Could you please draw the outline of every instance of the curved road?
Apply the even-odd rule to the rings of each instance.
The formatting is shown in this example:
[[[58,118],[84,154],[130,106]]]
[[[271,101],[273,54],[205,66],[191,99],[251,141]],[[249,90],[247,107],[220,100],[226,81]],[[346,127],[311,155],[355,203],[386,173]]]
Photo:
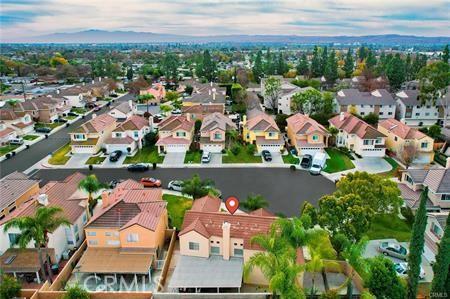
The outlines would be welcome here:
[[[202,179],[208,178],[213,180],[217,188],[221,190],[223,194],[223,198],[233,195],[243,200],[251,193],[263,195],[270,203],[269,210],[276,213],[281,213],[287,216],[292,216],[299,215],[299,210],[303,202],[308,201],[314,205],[316,205],[319,198],[325,194],[329,194],[335,191],[335,184],[322,176],[313,176],[305,171],[292,171],[288,169],[272,168],[203,168],[197,169],[187,168],[171,169],[165,168],[163,169],[150,170],[143,173],[133,173],[129,172],[125,169],[110,169],[78,170],[86,174],[95,173],[101,182],[108,182],[114,179],[123,179],[132,178],[138,180],[142,177],[149,176],[161,179],[163,187],[167,187],[168,181],[176,179],[187,179],[198,173]],[[42,184],[50,180],[60,180],[73,173],[76,170],[64,169],[49,169],[47,170],[41,170],[34,174],[33,177],[40,179]]]
[[[56,150],[67,143],[70,139],[68,133],[88,120],[92,118],[92,112],[88,115],[86,115],[84,119],[81,119],[75,122],[68,127],[63,129],[49,136],[49,138],[41,141],[31,146],[30,149],[20,152],[10,159],[5,160],[0,163],[0,177],[3,177],[12,172],[17,171],[24,171],[38,162],[50,153]],[[133,98],[131,94],[126,94],[113,103],[113,106],[116,106],[122,102]],[[103,107],[100,111],[94,113],[100,114],[105,112],[110,109],[107,107]]]

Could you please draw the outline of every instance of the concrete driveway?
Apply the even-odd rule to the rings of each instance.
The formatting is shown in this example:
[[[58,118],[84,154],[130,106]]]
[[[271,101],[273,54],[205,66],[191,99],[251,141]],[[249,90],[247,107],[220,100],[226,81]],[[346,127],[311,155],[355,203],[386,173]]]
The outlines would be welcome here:
[[[355,165],[357,170],[360,171],[365,171],[369,173],[380,173],[389,171],[393,168],[391,166],[385,159],[376,157],[365,157],[360,159],[358,158],[352,161]]]
[[[66,164],[65,163],[65,167],[70,168],[84,168],[88,166],[84,163],[91,157],[91,154],[73,154]]]
[[[271,152],[272,157],[272,161],[269,162],[264,160],[264,158],[262,158],[263,163],[266,164],[284,164],[281,153],[277,153]]]
[[[185,154],[187,153],[183,152],[168,152],[165,156],[163,163],[163,165],[184,165]]]
[[[102,167],[112,168],[116,168],[123,167],[123,165],[122,165],[127,156],[127,154],[122,154],[122,156],[115,162],[111,162],[109,159],[109,155],[107,155],[105,160],[102,164]]]
[[[204,166],[205,167],[217,165],[221,165],[222,163],[222,154],[220,153],[211,153],[211,159],[209,163],[201,163],[203,167]]]

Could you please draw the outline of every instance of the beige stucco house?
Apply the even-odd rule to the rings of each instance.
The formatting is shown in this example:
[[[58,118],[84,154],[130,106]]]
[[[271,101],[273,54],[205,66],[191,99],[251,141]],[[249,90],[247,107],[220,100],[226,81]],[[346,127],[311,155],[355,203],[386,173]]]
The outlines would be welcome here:
[[[207,152],[218,153],[225,149],[226,137],[227,131],[232,130],[236,130],[237,128],[236,124],[232,122],[232,120],[226,116],[220,113],[216,112],[205,117],[202,123],[200,130],[200,149]]]
[[[177,116],[171,115],[161,121],[158,125],[158,136],[159,138],[156,144],[159,153],[168,152],[185,152],[188,150],[193,138],[194,130],[194,121],[191,120],[189,115],[183,115]]]

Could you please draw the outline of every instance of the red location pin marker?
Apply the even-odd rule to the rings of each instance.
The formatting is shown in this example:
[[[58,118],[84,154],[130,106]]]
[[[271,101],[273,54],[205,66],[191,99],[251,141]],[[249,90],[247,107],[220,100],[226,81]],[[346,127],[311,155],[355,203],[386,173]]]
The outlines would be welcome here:
[[[230,197],[228,197],[225,202],[225,205],[230,214],[232,214],[232,215],[236,212],[239,207],[239,201],[236,197],[232,196]]]

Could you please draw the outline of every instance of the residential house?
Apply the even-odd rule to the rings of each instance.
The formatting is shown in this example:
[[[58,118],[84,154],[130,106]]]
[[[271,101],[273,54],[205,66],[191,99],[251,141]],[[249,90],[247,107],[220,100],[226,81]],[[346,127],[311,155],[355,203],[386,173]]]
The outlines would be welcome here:
[[[4,127],[14,129],[17,133],[17,135],[24,135],[28,134],[34,130],[34,123],[33,119],[31,115],[27,113],[19,114],[15,112],[11,109],[0,109],[0,121],[3,122]]]
[[[65,98],[68,102],[68,104],[72,107],[84,108],[87,104],[89,102],[93,101],[93,100],[90,94],[90,90],[81,85],[76,85],[78,86],[73,86],[68,88],[59,90],[59,89],[55,92],[50,95],[53,97],[61,97]]]
[[[168,216],[166,206],[166,202],[162,200],[162,189],[147,189],[141,184],[131,179],[118,184],[114,190],[102,193],[102,208],[89,221],[85,227],[87,246],[86,250],[73,271],[75,275],[107,274],[112,275],[130,275],[151,279],[151,273],[155,268],[163,250],[166,230],[168,226]]]
[[[70,222],[70,226],[60,226],[56,230],[49,232],[48,247],[54,250],[55,258],[56,262],[60,261],[63,255],[68,249],[72,249],[80,246],[84,239],[83,227],[87,220],[86,209],[87,199],[87,195],[78,188],[79,183],[86,176],[77,172],[61,181],[50,181],[39,190],[38,193],[9,213],[0,221],[0,254],[2,254],[11,247],[16,247],[15,243],[21,231],[17,228],[12,228],[4,232],[4,225],[14,218],[30,216],[35,215],[36,211],[39,207],[58,207],[62,209],[63,216]],[[37,190],[33,189],[28,191],[27,198]],[[34,240],[26,247],[31,248],[35,247]]]
[[[425,242],[424,255],[431,261],[435,261],[435,256],[438,252],[439,245],[443,236],[447,220],[449,216],[449,211],[441,212],[429,212],[427,215],[427,223],[425,233]]]
[[[131,117],[135,112],[135,108],[132,101],[131,100],[127,102],[124,102],[113,108],[108,112],[109,115],[115,118],[119,121],[123,121]]]
[[[112,132],[111,137],[106,139],[104,142],[105,147],[108,153],[118,150],[122,151],[124,153],[134,153],[137,149],[141,149],[144,143],[144,139],[145,135],[149,133],[151,129],[151,118],[147,119],[141,116],[133,115],[124,122],[119,124]]]
[[[273,76],[281,81],[281,89],[277,99],[274,103],[270,98],[265,95],[265,85],[267,78],[261,79],[261,93],[264,99],[264,103],[263,104],[265,108],[270,110],[277,109],[279,113],[287,114],[288,115],[292,114],[291,107],[291,100],[293,95],[299,92],[306,90],[312,87],[305,88],[301,88],[298,86],[291,83],[292,80],[284,78],[281,76]],[[276,107],[272,106],[276,105]]]
[[[93,154],[97,153],[100,149],[104,147],[104,141],[111,136],[112,131],[116,128],[117,122],[115,118],[106,113],[99,115],[93,114],[92,119],[84,123],[79,127],[74,130],[70,133],[71,141],[71,150],[73,154],[82,153],[86,153]]]
[[[47,123],[51,123],[58,118],[57,108],[56,103],[48,99],[44,99],[47,97],[40,97],[16,103],[12,108],[15,113],[19,115],[24,115],[28,114],[32,116],[35,121],[40,122]]]
[[[210,103],[199,103],[201,104],[196,104],[189,106],[183,106],[182,109],[182,114],[187,114],[189,113],[192,120],[196,122],[197,119],[202,120],[206,117],[212,114],[217,113],[224,114],[225,112],[225,105],[220,103],[214,103],[216,104]]]
[[[211,82],[209,83],[198,83],[200,82],[190,80],[190,81],[185,82],[185,85],[180,85],[179,91],[184,90],[186,85],[190,85],[194,88],[192,94],[185,97],[183,97],[183,106],[189,106],[202,103],[205,104],[225,104],[227,96],[226,95],[226,89],[220,86],[216,83]]]
[[[61,97],[41,96],[36,98],[35,97],[34,101],[39,101],[46,104],[51,105],[53,105],[56,110],[56,114],[55,116],[55,111],[49,111],[48,116],[44,115],[42,116],[42,120],[40,116],[40,121],[45,122],[50,122],[54,120],[56,118],[65,117],[71,110],[72,106],[69,105],[69,101],[65,98]],[[44,120],[46,117],[49,121]]]
[[[236,130],[237,128],[236,124],[229,118],[221,113],[217,112],[209,115],[204,118],[200,130],[200,149],[207,152],[218,153],[225,149],[226,137],[227,131],[232,130]]]
[[[415,89],[416,90],[405,90],[401,91],[396,94],[397,112],[397,117],[401,122],[413,127],[430,126],[436,124],[443,124],[444,116],[444,110],[442,106],[438,103],[434,104],[430,102],[424,104],[419,98],[419,90]]]
[[[258,153],[264,150],[272,152],[279,152],[283,149],[284,145],[284,141],[281,135],[281,132],[272,116],[265,114],[264,112],[257,109],[254,109],[247,112],[247,115],[244,115],[243,120],[243,139],[247,142],[256,145]]]
[[[326,129],[326,128],[307,115],[298,113],[287,118],[287,135],[289,139],[291,145],[295,147],[297,151],[298,155],[302,155],[306,154],[315,155],[315,153],[322,151],[328,146],[328,139],[331,135]]]
[[[153,95],[153,99],[148,101],[149,106],[150,105],[159,105],[161,102],[165,97],[166,91],[164,85],[160,83],[155,83],[157,84],[152,84],[154,85],[148,88],[142,89],[141,89],[139,93],[141,95],[149,95],[147,94]]]
[[[39,192],[39,181],[34,179],[29,178],[28,176],[20,172],[16,171],[0,179],[0,220],[4,220],[5,216],[17,209],[20,206],[29,200]]]
[[[240,289],[242,282],[250,284],[267,285],[267,281],[257,267],[247,276],[243,278],[243,266],[252,256],[263,250],[256,244],[252,244],[251,239],[255,235],[268,233],[271,225],[276,219],[273,214],[263,209],[248,213],[237,211],[233,216],[223,209],[221,199],[208,195],[194,201],[191,210],[186,212],[181,229],[178,236],[180,241],[180,256],[168,286],[172,290],[187,288],[201,288],[214,289],[227,288]],[[189,279],[189,285],[185,283]],[[197,275],[192,275],[193,271]]]
[[[194,121],[191,120],[189,114],[187,115],[182,115],[178,116],[172,115],[162,120],[158,125],[158,132],[159,138],[156,144],[159,153],[168,152],[185,152],[188,150],[193,138],[194,130]]]
[[[371,92],[362,92],[356,89],[343,89],[338,91],[335,100],[334,99],[336,112],[345,112],[356,113],[362,116],[366,116],[371,113],[377,115],[380,119],[393,118],[395,117],[396,107],[395,101],[391,94],[385,89],[377,89]]]
[[[428,136],[416,129],[412,128],[405,124],[395,119],[387,119],[379,122],[378,126],[378,130],[386,136],[386,147],[391,151],[397,154],[397,156],[402,160],[402,152],[405,146],[413,145],[416,150],[414,157],[413,163],[421,163],[428,164],[432,162],[434,158],[434,149],[433,151],[434,139]]]
[[[0,121],[0,146],[7,145],[11,139],[17,138],[17,133],[13,128],[7,127],[5,123],[2,121]]]
[[[337,146],[345,147],[359,155],[365,157],[384,157],[386,148],[385,143],[386,136],[382,133],[359,118],[347,112],[341,112],[340,114],[330,119],[329,122],[330,126],[337,128],[339,131],[336,142]]]

